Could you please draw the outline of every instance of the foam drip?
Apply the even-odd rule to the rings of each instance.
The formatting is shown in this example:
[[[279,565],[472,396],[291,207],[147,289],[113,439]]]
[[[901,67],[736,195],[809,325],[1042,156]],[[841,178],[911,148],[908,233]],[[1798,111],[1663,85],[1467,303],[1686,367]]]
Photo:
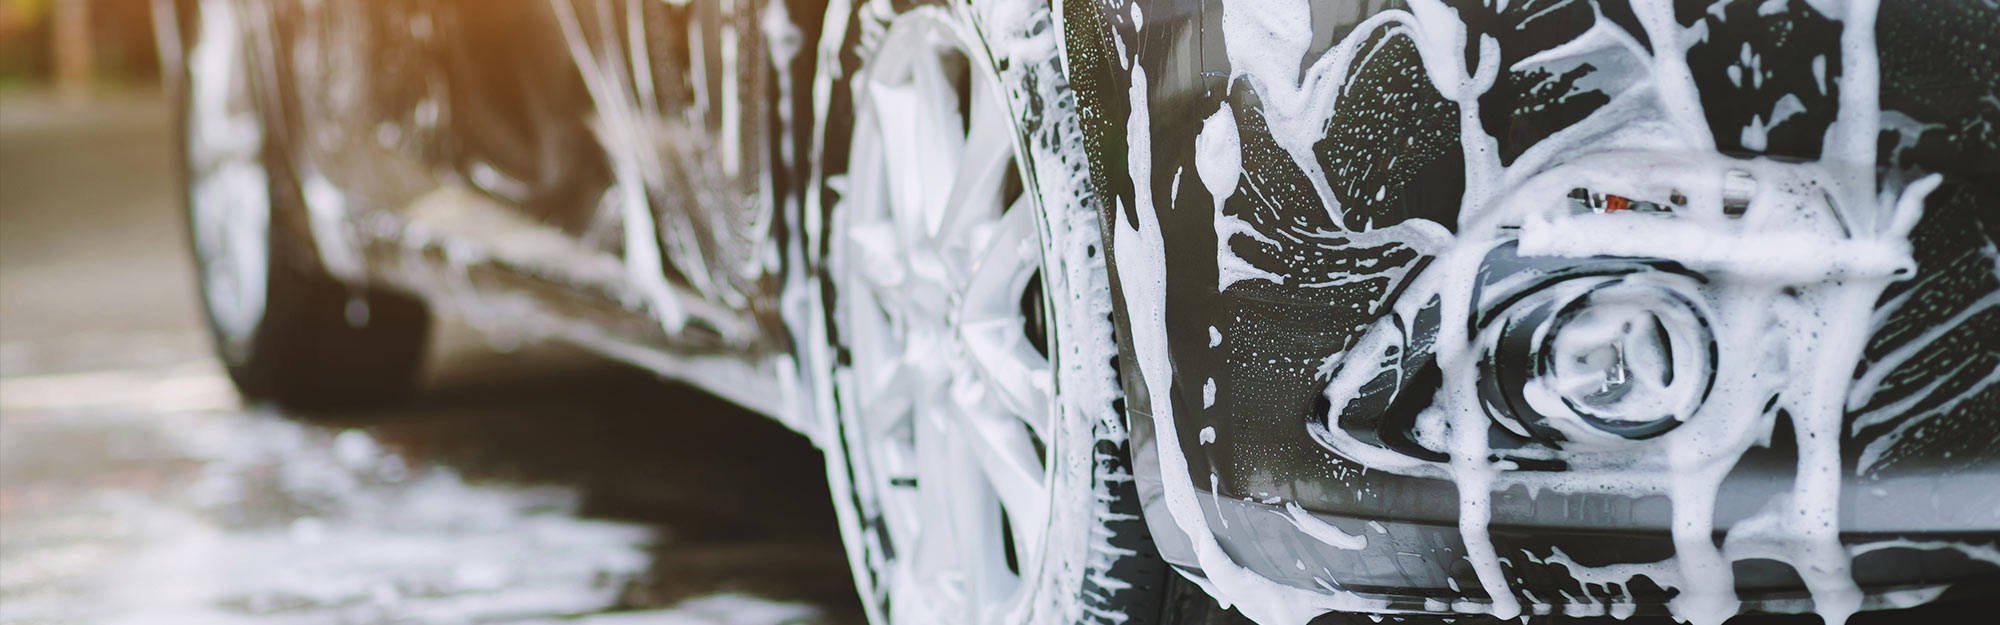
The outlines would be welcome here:
[[[1667,2],[1634,2],[1633,13],[1648,45],[1604,18],[1576,39],[1511,66],[1598,67],[1593,85],[1611,98],[1601,109],[1502,165],[1496,143],[1480,123],[1479,100],[1500,73],[1498,42],[1470,35],[1455,9],[1434,0],[1372,15],[1313,60],[1307,2],[1226,2],[1221,21],[1234,85],[1254,89],[1272,138],[1305,173],[1337,225],[1343,211],[1312,151],[1370,37],[1388,33],[1414,43],[1433,88],[1458,106],[1466,181],[1455,235],[1422,220],[1350,232],[1356,239],[1424,234],[1434,260],[1397,300],[1392,317],[1411,319],[1427,305],[1440,312],[1435,360],[1447,379],[1418,421],[1417,437],[1449,453],[1448,463],[1426,462],[1362,443],[1334,428],[1313,428],[1313,436],[1370,469],[1451,480],[1459,490],[1459,523],[1467,556],[1492,603],[1462,602],[1449,607],[1509,618],[1525,613],[1489,531],[1493,492],[1510,489],[1668,497],[1675,558],[1641,565],[1580,567],[1559,552],[1554,557],[1581,579],[1645,576],[1677,593],[1669,607],[1679,620],[1717,624],[1738,612],[1731,562],[1754,557],[1790,563],[1806,583],[1814,609],[1836,624],[1864,605],[1838,524],[1842,419],[1851,394],[1869,392],[1850,379],[1873,324],[1874,305],[1887,286],[1913,272],[1908,236],[1937,177],[1874,188],[1876,138],[1881,130],[1871,2],[1814,4],[1825,16],[1842,21],[1839,75],[1828,80],[1822,55],[1813,67],[1822,93],[1837,87],[1841,112],[1825,133],[1824,159],[1806,163],[1730,158],[1717,153],[1686,56],[1706,32],[1681,25]],[[1473,324],[1479,271],[1490,249],[1514,241],[1522,256],[1586,259],[1611,256],[1673,259],[1706,279],[1685,294],[1709,321],[1720,349],[1713,387],[1697,410],[1675,414],[1681,426],[1644,445],[1547,452],[1575,467],[1571,472],[1525,472],[1494,456],[1487,438],[1492,421],[1476,387],[1485,333]],[[1154,216],[1145,72],[1134,66],[1127,137],[1139,224],[1120,224],[1115,248],[1142,371],[1155,388],[1174,378],[1164,339],[1165,252]],[[1312,614],[1267,606],[1333,606],[1327,596],[1276,585],[1238,566],[1214,545],[1190,483],[1168,479],[1168,500],[1175,522],[1195,539],[1198,558],[1218,599],[1266,623],[1301,623]],[[1250,278],[1284,284],[1284,275],[1249,266],[1227,243],[1237,236],[1263,236],[1222,209],[1243,176],[1235,113],[1226,103],[1205,121],[1195,145],[1197,175],[1214,198],[1222,290]],[[1789,419],[1798,453],[1795,484],[1762,512],[1727,529],[1724,547],[1716,546],[1715,507],[1720,485],[1746,451],[1770,441],[1778,419]],[[1336,415],[1383,366],[1395,366],[1397,324],[1387,317],[1321,368]],[[1576,187],[1640,198],[1681,198],[1671,215],[1575,214],[1563,196]],[[1152,389],[1163,474],[1186,475],[1167,388]],[[1804,108],[1797,98],[1781,99],[1744,134],[1761,135]],[[1736,184],[1746,176],[1756,184],[1735,208]],[[1606,601],[1605,613],[1630,615],[1631,604]],[[1525,597],[1545,610],[1547,597]]]

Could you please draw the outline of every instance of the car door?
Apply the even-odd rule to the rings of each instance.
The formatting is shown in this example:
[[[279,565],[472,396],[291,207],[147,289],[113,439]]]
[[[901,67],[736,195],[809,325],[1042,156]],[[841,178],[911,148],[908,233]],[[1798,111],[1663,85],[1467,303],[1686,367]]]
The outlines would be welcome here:
[[[287,46],[281,65],[295,123],[302,187],[325,219],[322,250],[331,265],[361,265],[359,258],[413,251],[449,256],[447,270],[467,270],[466,264],[495,265],[546,298],[551,285],[567,299],[658,322],[648,334],[683,352],[763,353],[778,335],[774,301],[778,255],[772,234],[776,203],[770,179],[769,70],[754,7],[746,3],[684,3],[542,0],[388,0],[359,4],[304,2],[270,6],[274,46]],[[357,231],[383,222],[401,231],[387,238]],[[435,234],[454,241],[452,250],[426,250]],[[370,212],[391,218],[368,226]]]
[[[608,164],[611,180],[599,210],[616,213],[628,274],[667,328],[706,334],[735,349],[763,350],[779,335],[775,304],[781,257],[776,231],[780,189],[774,184],[776,136],[772,102],[781,100],[780,83],[766,39],[766,27],[795,41],[798,35],[782,12],[767,16],[761,3],[744,0],[700,0],[676,3],[635,0],[549,0],[546,8],[563,45],[562,56],[574,67],[589,103],[588,130]]]

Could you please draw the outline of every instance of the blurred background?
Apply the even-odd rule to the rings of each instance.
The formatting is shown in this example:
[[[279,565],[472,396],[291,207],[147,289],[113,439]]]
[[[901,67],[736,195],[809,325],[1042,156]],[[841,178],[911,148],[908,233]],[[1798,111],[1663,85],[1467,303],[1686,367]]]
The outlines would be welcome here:
[[[562,347],[493,344],[449,320],[435,332],[424,392],[406,406],[366,412],[299,414],[239,402],[215,359],[202,328],[172,164],[168,111],[159,91],[148,0],[0,0],[0,625],[39,623],[305,624],[392,623],[772,624],[861,622],[824,484],[822,458],[799,436],[708,396]]]
[[[158,79],[157,52],[152,42],[150,0],[0,0],[0,88],[10,92],[49,87],[71,97],[82,97],[97,89],[150,85]]]

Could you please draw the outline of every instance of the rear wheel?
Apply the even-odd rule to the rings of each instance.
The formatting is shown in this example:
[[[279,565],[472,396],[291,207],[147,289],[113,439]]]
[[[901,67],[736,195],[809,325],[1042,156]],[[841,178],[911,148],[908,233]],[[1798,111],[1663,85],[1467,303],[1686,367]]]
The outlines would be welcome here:
[[[819,407],[832,413],[826,438],[829,472],[863,603],[875,623],[1150,623],[1159,613],[1164,567],[1153,553],[1131,481],[1116,379],[1109,297],[1094,211],[1087,205],[1045,203],[1030,151],[982,38],[960,7],[921,6],[897,14],[878,3],[857,7],[842,60],[852,63],[849,81],[837,83],[823,153],[842,170],[824,179],[829,209],[820,238],[822,347],[808,351],[809,378],[821,371]]]
[[[196,5],[177,102],[185,199],[206,318],[229,374],[246,397],[300,406],[327,406],[378,401],[404,394],[415,382],[429,320],[423,304],[407,296],[370,288],[350,288],[326,273],[307,234],[301,195],[267,112],[273,99],[252,85],[278,73],[249,61],[257,43],[247,7],[224,0],[206,0]]]

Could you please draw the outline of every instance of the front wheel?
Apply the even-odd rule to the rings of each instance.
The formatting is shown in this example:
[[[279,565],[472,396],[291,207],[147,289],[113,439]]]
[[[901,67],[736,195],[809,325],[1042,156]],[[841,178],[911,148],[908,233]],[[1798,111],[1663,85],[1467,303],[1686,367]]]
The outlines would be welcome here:
[[[192,20],[186,66],[179,77],[177,102],[184,194],[205,312],[220,355],[233,381],[246,397],[302,407],[322,407],[381,401],[406,393],[415,382],[428,327],[428,313],[420,302],[405,295],[372,288],[351,288],[326,273],[307,233],[303,201],[270,111],[276,98],[264,97],[278,86],[256,89],[254,79],[284,75],[276,67],[260,66],[250,59],[282,56],[252,53],[258,44],[256,14],[238,2],[206,0],[183,16]]]
[[[1007,91],[967,6],[921,6],[898,12],[879,2],[858,6],[846,30],[844,81],[835,81],[822,154],[845,154],[844,170],[822,173],[825,220],[818,240],[821,331],[806,360],[823,408],[832,412],[825,443],[831,481],[864,607],[879,624],[1150,623],[1159,617],[1166,569],[1153,550],[1133,485],[1117,379],[1110,298],[1094,209],[1076,200],[1074,168],[1047,167],[1049,119],[1074,109],[1047,100],[1050,93],[1065,95],[1049,43],[1038,99]],[[1023,129],[1014,112],[1034,101],[1041,126]],[[1065,180],[1037,179],[1041,170],[1064,174]],[[1016,72],[1032,64],[1009,58]]]

